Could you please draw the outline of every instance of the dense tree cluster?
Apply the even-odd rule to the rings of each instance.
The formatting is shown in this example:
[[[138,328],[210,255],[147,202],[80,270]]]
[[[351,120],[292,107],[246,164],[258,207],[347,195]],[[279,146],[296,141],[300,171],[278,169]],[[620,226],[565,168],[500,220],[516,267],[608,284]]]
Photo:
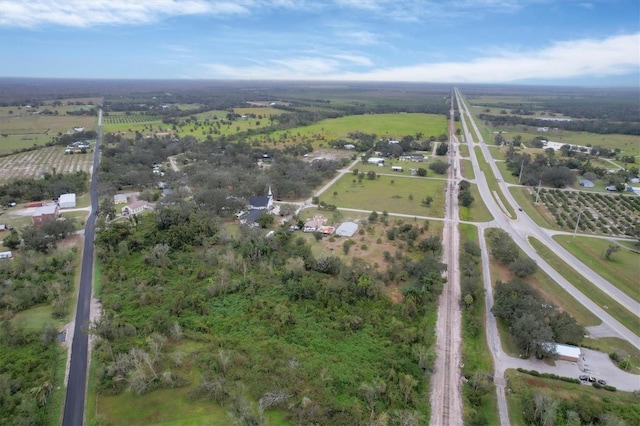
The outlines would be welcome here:
[[[510,333],[515,342],[522,351],[525,357],[534,354],[539,358],[554,357],[554,348],[547,343],[552,342],[565,343],[577,345],[581,342],[584,336],[584,329],[577,324],[576,320],[567,313],[558,309],[555,305],[545,301],[539,293],[527,283],[519,279],[515,279],[510,282],[504,283],[498,281],[495,287],[493,312],[496,317],[502,319],[508,325]]]
[[[522,184],[534,186],[541,182],[545,184],[556,188],[560,188],[574,184],[577,179],[576,174],[572,169],[577,169],[580,165],[580,161],[564,160],[559,160],[555,158],[555,154],[552,149],[545,151],[545,154],[538,153],[533,157],[527,153],[519,153],[512,146],[509,147],[505,156],[508,168],[512,173],[512,175],[520,177]]]
[[[45,172],[42,179],[16,179],[0,186],[0,202],[5,205],[9,202],[21,202],[47,200],[58,198],[61,194],[68,193],[74,193],[81,194],[87,190],[88,175],[84,170],[69,174],[64,174],[56,173],[55,168],[51,172]]]
[[[552,126],[563,130],[579,132],[586,132],[598,134],[617,134],[640,135],[640,125],[631,121],[627,122],[615,122],[604,120],[574,120],[570,121],[554,121]],[[501,115],[479,114],[478,119],[490,122],[497,127],[524,125],[534,127],[540,127],[549,125],[549,121],[541,120],[534,118],[527,118],[520,115]]]

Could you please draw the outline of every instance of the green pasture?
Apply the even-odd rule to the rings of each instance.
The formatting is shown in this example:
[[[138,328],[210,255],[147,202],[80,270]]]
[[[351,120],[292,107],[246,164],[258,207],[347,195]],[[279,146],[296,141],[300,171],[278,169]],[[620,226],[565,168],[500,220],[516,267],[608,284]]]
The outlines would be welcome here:
[[[474,201],[470,207],[459,206],[459,218],[464,221],[479,222],[487,222],[493,220],[493,217],[486,206],[481,197],[478,188],[476,184],[471,184],[470,188]]]
[[[357,171],[366,173],[369,171],[373,171],[379,174],[390,174],[402,176],[410,176],[410,170],[413,169],[423,168],[427,170],[427,177],[446,179],[446,175],[440,175],[435,173],[427,167],[433,162],[438,160],[446,162],[448,158],[444,157],[432,156],[429,154],[421,152],[423,154],[429,158],[421,162],[409,161],[400,161],[395,159],[385,158],[385,163],[383,167],[376,164],[370,164],[366,162],[360,162],[350,169],[353,170],[357,169]],[[392,171],[391,166],[400,166],[404,169],[402,172]]]
[[[636,301],[640,301],[640,289],[638,277],[640,277],[640,255],[629,250],[623,249],[611,255],[610,260],[606,260],[604,254],[609,246],[615,244],[608,240],[604,239],[581,236],[576,237],[565,235],[558,235],[553,238],[581,261],[592,269],[597,273]]]
[[[66,323],[68,319],[56,319],[52,317],[52,306],[49,304],[41,304],[19,312],[10,320],[16,326],[24,327],[26,329],[35,330],[39,330],[46,324],[51,324],[59,329]]]
[[[475,179],[475,175],[473,167],[471,160],[468,160],[464,159],[460,161],[461,172],[464,177],[468,180],[472,180]]]
[[[436,180],[425,178],[420,178],[380,176],[373,181],[365,178],[360,181],[351,174],[346,174],[327,190],[320,199],[326,203],[342,207],[381,212],[398,213],[419,216],[444,217],[444,207],[446,182],[442,180]],[[434,198],[430,208],[422,205],[420,201],[429,195]]]
[[[271,140],[293,143],[299,142],[304,137],[311,138],[316,141],[322,141],[323,144],[333,139],[348,138],[348,133],[358,131],[370,134],[374,134],[379,138],[393,138],[400,139],[406,135],[415,135],[421,132],[423,138],[431,136],[437,137],[441,134],[447,134],[447,124],[446,117],[433,114],[403,114],[376,114],[347,116],[334,119],[327,119],[311,125],[275,132],[267,137]]]
[[[569,293],[544,274],[546,280],[540,281],[541,286],[540,289],[545,295],[552,295],[556,300],[558,305],[574,317],[583,326],[592,326],[601,324],[601,320],[573,298]],[[582,291],[587,289],[591,284],[579,274],[574,271],[571,267],[545,245],[533,237],[529,237],[528,242],[543,259],[574,286]]]
[[[67,110],[72,110],[81,108],[74,106],[64,107],[41,107],[54,111],[59,111],[59,115],[51,115],[31,114],[25,108],[19,109],[15,107],[0,107],[0,155],[35,146],[44,145],[54,137],[71,130],[75,127],[83,127],[87,129],[94,129],[97,120],[95,116],[73,116],[65,115]],[[8,113],[13,110],[13,114]]]
[[[469,157],[469,149],[467,144],[462,143],[458,145],[459,147],[460,153],[462,157]]]
[[[498,163],[502,161],[505,161],[505,157],[504,148],[496,146],[496,145],[487,144],[487,146],[491,155]]]

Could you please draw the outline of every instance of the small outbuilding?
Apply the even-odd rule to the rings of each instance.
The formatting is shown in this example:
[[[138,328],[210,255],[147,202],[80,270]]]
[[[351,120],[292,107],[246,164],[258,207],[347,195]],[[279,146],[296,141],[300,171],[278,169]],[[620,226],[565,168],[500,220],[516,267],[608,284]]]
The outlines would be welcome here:
[[[126,204],[128,201],[126,194],[115,194],[113,198],[114,205],[115,204]]]
[[[372,164],[383,165],[385,160],[383,159],[385,158],[375,157],[371,157],[367,159],[368,164]]]
[[[5,252],[0,252],[0,259],[10,259],[14,256],[12,256],[12,251],[3,251]]]
[[[76,206],[76,194],[74,193],[70,193],[66,194],[61,194],[58,200],[58,204],[61,209],[70,208],[75,208]]]
[[[546,344],[551,348],[553,348],[558,357],[558,359],[571,362],[575,362],[577,363],[581,361],[582,357],[581,348],[574,346],[550,342]]]
[[[581,181],[580,179],[579,185],[586,188],[591,188],[595,187],[595,184],[591,181],[586,179],[582,179]]]
[[[46,223],[54,221],[58,218],[59,214],[59,208],[58,204],[53,203],[51,204],[47,204],[37,208],[36,212],[33,214],[32,219],[34,226],[38,227]]]
[[[352,222],[344,222],[337,228],[335,234],[339,236],[351,237],[352,236],[356,233],[358,229],[358,225],[356,223]]]

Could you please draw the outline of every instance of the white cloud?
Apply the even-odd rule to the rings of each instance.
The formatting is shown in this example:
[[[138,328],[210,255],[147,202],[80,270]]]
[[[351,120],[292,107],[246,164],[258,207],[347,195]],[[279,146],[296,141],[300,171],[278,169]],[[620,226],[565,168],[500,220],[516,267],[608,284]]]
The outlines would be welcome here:
[[[446,82],[460,82],[499,83],[538,79],[539,80],[560,79],[591,76],[610,76],[640,73],[640,33],[635,34],[615,36],[602,40],[587,39],[558,42],[547,48],[537,51],[502,52],[493,56],[486,56],[463,62],[424,63],[408,66],[378,69],[362,72],[349,72],[349,68],[355,64],[359,66],[374,66],[368,58],[346,54],[337,54],[322,58],[306,57],[284,58],[246,67],[237,67],[218,64],[208,65],[206,78],[273,79],[279,80],[292,79],[311,79],[379,81]]]
[[[483,57],[467,62],[448,62],[382,69],[360,74],[353,73],[331,76],[327,78],[336,79],[394,81],[467,82],[509,82],[536,79],[559,79],[589,76],[608,76],[640,73],[640,33],[636,34],[616,36],[601,40],[586,39],[573,41],[558,42],[548,48],[539,51],[519,52],[492,57]]]
[[[199,14],[228,15],[245,14],[249,12],[247,8],[241,4],[233,1],[177,0],[132,1],[126,0],[2,0],[0,7],[0,26],[25,27],[34,27],[45,24],[51,24],[76,27],[87,27],[93,25],[127,25],[151,23],[168,16],[193,15]]]

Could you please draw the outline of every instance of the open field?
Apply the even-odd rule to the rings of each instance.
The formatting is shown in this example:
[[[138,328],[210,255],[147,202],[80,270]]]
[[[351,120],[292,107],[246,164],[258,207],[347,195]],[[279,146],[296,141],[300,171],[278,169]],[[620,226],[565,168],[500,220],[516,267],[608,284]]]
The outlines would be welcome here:
[[[447,134],[447,125],[445,116],[429,114],[378,114],[349,116],[324,120],[310,125],[272,133],[269,137],[259,138],[259,140],[268,140],[287,144],[301,142],[303,138],[311,139],[314,147],[322,146],[332,140],[342,138],[347,139],[349,133],[358,131],[370,134],[374,134],[379,138],[393,138],[400,139],[406,135],[415,135],[421,132],[424,139],[430,136],[437,137],[441,134]]]
[[[444,199],[446,183],[444,180],[434,180],[427,178],[421,178],[381,176],[375,180],[363,179],[359,182],[355,176],[346,173],[338,182],[328,189],[322,197],[321,201],[341,207],[360,209],[380,212],[399,213],[420,216],[444,217]],[[422,206],[420,201],[429,195],[433,197],[433,201],[431,207]]]
[[[474,201],[470,207],[459,206],[459,215],[461,220],[476,222],[485,222],[493,220],[493,217],[484,203],[480,195],[478,188],[476,184],[471,184],[470,188]]]
[[[35,145],[45,145],[53,137],[71,130],[75,127],[83,127],[87,129],[94,129],[97,117],[84,115],[66,115],[66,111],[73,111],[90,107],[72,106],[50,107],[40,107],[39,110],[47,109],[59,115],[33,114],[33,110],[16,107],[0,107],[0,154],[6,154],[18,150],[31,147]]]
[[[430,235],[442,236],[443,222],[437,221],[430,221],[427,225],[424,220],[395,217],[390,215],[386,219],[386,224],[382,223],[384,219],[381,215],[376,222],[370,222],[366,219],[369,214],[344,211],[330,212],[310,208],[317,214],[305,216],[305,218],[310,218],[320,216],[327,218],[326,224],[337,225],[345,221],[358,221],[359,229],[357,233],[351,237],[325,236],[318,241],[312,233],[304,233],[298,230],[295,234],[296,238],[301,237],[311,246],[314,256],[339,256],[345,264],[350,264],[353,258],[363,259],[370,264],[379,272],[386,270],[387,264],[385,257],[385,252],[393,254],[405,251],[405,256],[414,257],[420,256],[420,252],[406,252],[407,246],[406,242],[398,239],[392,241],[387,238],[386,231],[391,228],[405,224],[409,224],[419,227],[427,227],[426,233],[418,238],[422,239]],[[387,283],[385,290],[389,298],[397,303],[402,297],[395,283]],[[349,240],[354,242],[345,255],[344,248],[344,243]]]
[[[600,239],[580,236],[575,238],[571,236],[555,236],[554,239],[597,273],[635,300],[640,302],[640,288],[638,278],[640,275],[640,254],[624,249],[612,254],[609,260],[606,260],[604,254],[608,247],[613,244],[611,241]]]
[[[85,154],[64,154],[65,148],[61,146],[56,146],[52,147],[48,147],[0,158],[0,184],[15,178],[37,178],[42,176],[44,172],[52,173],[54,168],[57,173],[73,173],[77,171],[81,171],[90,172],[93,161],[93,153],[89,152]]]
[[[580,275],[548,248],[535,239],[530,237],[529,241],[536,251],[555,269],[581,292],[589,297],[595,303],[604,309],[608,310],[609,314],[621,323],[626,327],[635,332],[639,329],[640,324],[640,320],[637,315],[629,311],[623,307],[603,291]],[[568,306],[579,306],[579,304],[571,304]]]

